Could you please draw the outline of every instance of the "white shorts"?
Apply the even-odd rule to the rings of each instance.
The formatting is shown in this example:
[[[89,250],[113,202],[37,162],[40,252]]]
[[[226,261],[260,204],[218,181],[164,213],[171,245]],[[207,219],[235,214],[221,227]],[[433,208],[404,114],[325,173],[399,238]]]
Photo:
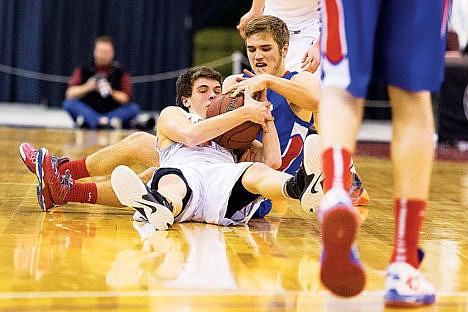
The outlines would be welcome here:
[[[175,220],[177,222],[191,221],[225,225],[229,225],[246,224],[258,207],[255,203],[261,199],[261,196],[257,199],[238,211],[230,218],[225,218],[229,199],[233,188],[237,181],[252,163],[250,162],[242,162],[240,163],[226,163],[207,165],[199,167],[185,166],[173,166],[181,170],[192,192],[191,196],[183,211]],[[152,185],[150,180],[149,185]]]
[[[301,72],[301,66],[303,57],[306,52],[310,47],[310,46],[318,40],[320,36],[320,25],[318,22],[310,24],[299,30],[290,30],[290,38],[288,51],[286,57],[285,66],[286,70],[293,71]]]

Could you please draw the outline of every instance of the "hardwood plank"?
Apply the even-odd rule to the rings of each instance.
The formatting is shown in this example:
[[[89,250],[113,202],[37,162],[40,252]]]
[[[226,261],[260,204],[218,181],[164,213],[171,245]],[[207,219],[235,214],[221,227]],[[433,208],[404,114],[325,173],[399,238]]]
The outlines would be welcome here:
[[[288,207],[283,214],[274,214],[264,219],[251,220],[248,227],[224,227],[195,223],[178,224],[163,232],[155,232],[147,240],[142,240],[131,219],[132,209],[78,204],[70,204],[52,209],[49,213],[43,213],[38,207],[35,194],[36,178],[25,168],[18,154],[18,146],[24,141],[47,147],[55,155],[65,154],[73,159],[80,158],[129,134],[124,131],[91,131],[0,128],[3,149],[0,158],[0,239],[2,243],[0,262],[0,311],[50,310],[55,311],[138,311],[155,310],[202,311],[382,311],[385,270],[392,250],[393,226],[391,163],[382,153],[357,155],[356,166],[371,197],[369,205],[361,209],[363,222],[358,238],[359,250],[367,272],[367,284],[364,292],[355,298],[343,300],[330,295],[320,284],[318,276],[320,248],[319,227],[315,215],[310,215],[294,206]],[[430,198],[421,237],[421,246],[427,251],[422,270],[437,289],[437,304],[427,310],[448,311],[468,311],[468,213],[468,163],[462,160],[450,161],[445,158],[434,163]]]

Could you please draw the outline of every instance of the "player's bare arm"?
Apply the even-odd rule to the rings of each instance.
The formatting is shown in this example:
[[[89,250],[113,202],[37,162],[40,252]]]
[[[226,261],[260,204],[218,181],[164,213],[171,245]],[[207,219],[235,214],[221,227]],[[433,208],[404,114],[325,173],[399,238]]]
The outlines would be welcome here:
[[[266,129],[265,120],[270,119],[269,109],[266,104],[245,105],[237,109],[196,123],[192,123],[187,119],[183,110],[177,107],[168,107],[162,110],[157,123],[158,143],[158,148],[165,148],[173,142],[178,142],[190,146],[195,146],[212,139],[246,121],[250,121],[261,124]]]
[[[258,98],[257,99],[262,103],[266,103],[268,106],[269,118],[266,122],[267,131],[262,132],[262,143],[259,142],[261,147],[258,151],[259,159],[255,159],[255,161],[259,161],[264,163],[270,167],[274,169],[278,169],[282,164],[281,153],[281,149],[279,140],[275,124],[274,119],[271,114],[271,103],[268,102],[266,96],[266,89],[260,93],[257,94]],[[253,100],[249,93],[251,92],[245,92],[245,106],[252,102],[254,104],[259,103]]]
[[[296,106],[299,110],[302,109],[311,112],[317,112],[322,91],[321,89],[319,80],[309,72],[302,72],[295,75],[289,80],[269,74],[265,74],[255,75],[248,71],[245,72],[252,78],[242,78],[242,75],[234,75],[227,77],[223,83],[223,93],[233,92],[233,96],[240,92],[242,92],[247,88],[253,93],[267,89],[270,89],[284,96],[292,106]]]

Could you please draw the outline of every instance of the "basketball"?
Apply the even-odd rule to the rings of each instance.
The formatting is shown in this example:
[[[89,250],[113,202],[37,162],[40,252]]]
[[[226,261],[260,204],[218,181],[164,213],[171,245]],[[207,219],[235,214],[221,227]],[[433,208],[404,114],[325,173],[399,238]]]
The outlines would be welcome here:
[[[262,125],[249,121],[247,121],[213,139],[215,142],[224,147],[230,149],[243,149],[247,147],[255,140],[259,133]],[[212,101],[208,109],[206,114],[208,118],[220,115],[220,114],[234,110],[244,105],[244,95],[241,93],[233,98],[226,94],[221,94],[216,96]]]

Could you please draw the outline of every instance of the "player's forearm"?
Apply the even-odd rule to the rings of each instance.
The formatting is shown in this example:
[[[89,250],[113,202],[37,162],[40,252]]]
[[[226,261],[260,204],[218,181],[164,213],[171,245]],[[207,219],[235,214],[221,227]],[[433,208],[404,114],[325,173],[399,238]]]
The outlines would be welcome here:
[[[263,147],[262,151],[263,157],[263,162],[274,169],[278,169],[281,165],[282,160],[281,159],[281,151],[280,144],[275,125],[274,126],[274,121],[267,121],[266,123],[268,130],[268,132],[263,131],[262,137]]]
[[[190,146],[195,146],[201,144],[217,137],[222,134],[243,123],[244,122],[252,119],[251,112],[243,106],[237,109],[211,118],[206,119],[201,122],[196,123],[187,128],[184,135],[185,139],[183,143]]]
[[[250,11],[256,13],[262,14],[265,4],[265,0],[252,0],[252,3]]]
[[[283,96],[287,99],[289,103],[292,103],[304,109],[314,112],[318,111],[319,103],[321,95],[321,90],[320,85],[318,81],[311,81],[307,84],[300,82],[289,80],[274,76],[270,76],[268,80],[268,88],[278,93]]]

